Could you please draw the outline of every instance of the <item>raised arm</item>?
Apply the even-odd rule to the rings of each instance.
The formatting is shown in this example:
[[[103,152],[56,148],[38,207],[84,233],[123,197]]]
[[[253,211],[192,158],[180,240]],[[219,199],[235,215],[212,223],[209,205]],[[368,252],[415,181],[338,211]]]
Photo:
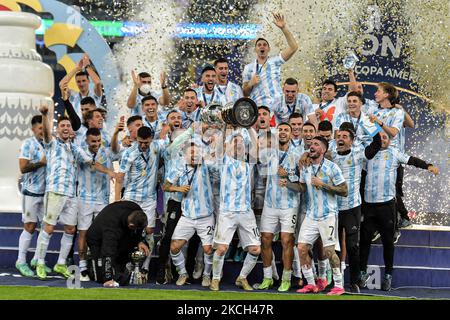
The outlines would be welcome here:
[[[346,181],[336,186],[324,183],[320,178],[314,176],[311,178],[311,182],[314,187],[320,188],[334,195],[345,197],[348,195],[348,189]]]
[[[60,88],[64,82],[69,83],[72,78],[79,72],[82,71],[83,65],[83,59],[81,59],[78,63],[73,70],[72,70],[59,82]]]
[[[398,129],[394,127],[390,127],[377,118],[375,115],[369,115],[369,119],[373,122],[375,122],[379,124],[384,131],[388,134],[390,138],[394,138],[398,133],[399,131]]]
[[[292,34],[286,25],[286,23],[283,15],[279,13],[273,13],[274,20],[274,24],[279,28],[280,28],[284,35],[286,39],[288,44],[287,48],[281,51],[281,57],[282,57],[284,61],[288,61],[294,54],[298,49],[298,45]]]
[[[124,117],[121,117],[120,121],[118,122],[116,126],[113,134],[111,138],[111,149],[114,154],[116,154],[118,153],[120,149],[118,140],[118,136],[120,132],[124,130],[125,126],[124,121]]]
[[[166,106],[170,104],[170,96],[167,84],[166,82],[167,76],[165,73],[166,72],[161,72],[160,77],[160,82],[162,91],[162,95],[159,99],[159,104],[163,106]]]
[[[357,82],[356,77],[353,69],[348,69],[349,81],[350,81],[349,86],[349,92],[352,91],[357,91]]]
[[[131,109],[133,109],[136,105],[136,101],[139,87],[141,86],[141,81],[138,75],[137,76],[133,69],[131,72],[131,73],[133,81],[133,87],[127,101],[127,107]]]
[[[52,139],[51,132],[51,128],[49,123],[48,114],[48,108],[46,105],[42,105],[39,109],[39,110],[42,115],[43,130],[44,136],[44,142],[46,143],[50,143]]]
[[[94,70],[91,64],[90,58],[86,53],[83,57],[83,66],[89,76],[92,80],[94,84],[94,92],[97,97],[102,97],[103,93],[102,83],[99,76],[98,75]]]

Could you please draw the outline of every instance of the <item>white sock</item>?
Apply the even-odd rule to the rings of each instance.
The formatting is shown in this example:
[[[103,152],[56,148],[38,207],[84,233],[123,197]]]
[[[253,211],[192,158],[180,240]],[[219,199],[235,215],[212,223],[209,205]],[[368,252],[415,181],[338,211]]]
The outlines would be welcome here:
[[[204,264],[203,260],[204,252],[202,244],[200,243],[197,251],[195,260],[197,264]]]
[[[149,270],[150,261],[151,259],[154,246],[154,238],[153,233],[151,234],[146,234],[145,238],[149,247],[149,252],[150,252],[149,256],[147,256],[143,263],[142,268],[148,270]]]
[[[213,254],[207,255],[205,252],[204,255],[204,266],[203,275],[210,276],[211,274],[213,263]]]
[[[272,253],[272,260],[271,265],[273,276],[272,276],[275,280],[279,280],[279,277],[276,265],[275,256],[273,250]]]
[[[268,267],[263,267],[264,278],[271,279],[272,279],[272,267],[270,266]]]
[[[306,280],[309,285],[316,285],[314,278],[314,274],[313,273],[312,268],[308,268],[305,264],[305,266],[302,266],[302,271],[304,276]]]
[[[326,270],[329,271],[327,270],[332,270],[332,269],[329,259],[324,260],[326,261]]]
[[[79,267],[81,272],[87,270],[87,261],[85,260],[80,260],[79,263]]]
[[[47,233],[43,230],[39,233],[39,235],[37,241],[36,252],[37,250],[38,263],[41,264],[45,264],[45,259],[50,240],[50,239],[52,235]]]
[[[213,256],[213,270],[212,268],[213,275],[213,279],[220,280],[224,262],[224,256],[220,256],[215,252]]]
[[[282,279],[284,281],[291,281],[292,274],[292,270],[283,270]]]
[[[180,250],[177,254],[170,253],[172,260],[173,263],[176,267],[176,269],[179,274],[179,275],[186,274],[187,274],[187,271],[185,267],[185,259]]]
[[[342,274],[340,270],[340,268],[332,268],[333,272],[334,286],[336,287],[343,288],[343,279]]]
[[[318,260],[318,269],[319,275],[318,273],[319,278],[325,279],[326,277],[327,263],[328,259],[324,259],[326,260]]]
[[[244,261],[243,266],[240,273],[239,277],[245,278],[248,276],[255,266],[259,255],[253,255],[250,253],[248,253]]]
[[[21,234],[19,240],[19,246],[17,263],[21,264],[26,263],[26,257],[28,249],[29,249],[30,243],[32,239],[32,234],[27,231],[24,229]]]
[[[341,271],[343,274],[346,268],[346,264],[345,261],[342,261],[341,264]]]
[[[294,247],[294,257],[292,266],[293,270],[293,275],[298,278],[302,278],[301,271],[300,260],[299,256],[298,249],[297,247]]]
[[[70,251],[72,246],[73,240],[74,235],[66,233],[64,233],[61,240],[61,245],[60,252],[58,258],[57,264],[66,264],[66,259]]]
[[[317,272],[314,260],[312,258],[311,260],[311,266],[313,273],[315,279],[317,279]],[[303,268],[302,269],[303,271]]]

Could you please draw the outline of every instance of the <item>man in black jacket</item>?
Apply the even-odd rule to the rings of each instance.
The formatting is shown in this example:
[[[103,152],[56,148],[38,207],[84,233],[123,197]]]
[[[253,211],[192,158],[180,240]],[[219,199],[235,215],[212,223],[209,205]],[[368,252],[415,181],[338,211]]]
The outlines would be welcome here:
[[[141,207],[135,203],[130,201],[119,201],[108,205],[100,212],[90,227],[87,232],[87,241],[93,262],[93,278],[98,282],[103,283],[105,287],[112,287],[117,286],[117,283],[124,285],[128,284],[129,278],[129,273],[126,268],[126,264],[130,261],[130,254],[136,246],[148,256],[150,253],[143,236],[143,230],[147,225],[147,218]]]

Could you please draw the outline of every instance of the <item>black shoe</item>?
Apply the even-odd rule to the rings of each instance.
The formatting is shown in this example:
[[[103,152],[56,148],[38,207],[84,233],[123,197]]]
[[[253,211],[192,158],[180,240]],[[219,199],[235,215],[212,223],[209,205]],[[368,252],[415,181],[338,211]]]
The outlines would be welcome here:
[[[370,277],[370,275],[365,272],[361,271],[360,278],[358,286],[360,288],[365,288],[367,287],[367,283]]]
[[[350,292],[353,293],[360,293],[360,289],[358,285],[356,284],[351,284]]]
[[[385,274],[382,285],[382,290],[385,291],[391,291],[391,287],[392,277],[390,274]]]
[[[157,273],[156,280],[156,284],[161,285],[167,284],[168,283],[166,277],[166,273],[164,268],[159,268]]]

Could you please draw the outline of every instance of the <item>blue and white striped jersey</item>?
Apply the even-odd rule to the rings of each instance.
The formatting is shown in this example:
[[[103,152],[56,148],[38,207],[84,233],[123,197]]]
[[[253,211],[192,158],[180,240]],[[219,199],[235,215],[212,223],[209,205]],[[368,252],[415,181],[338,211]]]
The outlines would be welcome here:
[[[281,79],[281,65],[285,63],[280,53],[278,56],[269,57],[263,65],[259,65],[256,60],[249,64],[245,65],[242,78],[244,83],[250,81],[254,74],[260,75],[260,81],[252,90],[249,97],[259,106],[264,105],[271,108],[275,98],[282,96]]]
[[[167,145],[169,141],[166,139],[161,139],[157,140],[153,140],[149,148],[146,152],[142,152],[139,148],[137,143],[131,147],[124,151],[121,159],[119,173],[125,173],[127,177],[126,182],[124,182],[125,190],[123,198],[127,200],[142,202],[145,201],[156,201],[156,196],[157,174],[160,155]]]
[[[46,182],[46,192],[52,192],[70,197],[74,197],[75,195],[77,172],[77,168],[76,163],[82,161],[89,162],[92,160],[84,156],[84,155],[81,151],[80,147],[71,142],[64,143],[59,139],[53,138],[46,146],[47,169]]]
[[[22,192],[27,191],[36,194],[43,195],[45,192],[46,165],[36,170],[23,174],[22,179]],[[46,153],[45,150],[44,143],[33,136],[25,140],[22,145],[20,151],[19,159],[25,159],[30,161],[30,163],[38,163]]]
[[[215,89],[215,94],[218,98],[221,104],[224,106],[228,103],[233,103],[237,101],[238,99],[243,97],[243,92],[240,86],[230,81],[228,81],[226,86],[216,84]]]
[[[247,212],[251,210],[252,182],[251,180],[253,171],[251,163],[237,160],[225,154],[220,165],[219,163],[220,169],[220,212]]]
[[[93,204],[108,204],[110,196],[110,180],[109,176],[94,169],[91,164],[83,162],[78,163],[78,171],[77,169],[78,176],[77,180],[78,184],[77,195],[79,199],[86,203]],[[113,161],[118,160],[118,156],[113,154],[110,148],[101,147],[96,154],[91,153],[88,148],[81,151],[94,162],[94,161],[109,169],[113,170]]]
[[[348,191],[348,196],[346,197],[337,196],[339,212],[340,211],[352,209],[360,205],[361,205],[360,187],[361,177],[361,171],[363,167],[365,158],[365,149],[363,145],[359,144],[360,145],[353,146],[349,154],[343,155],[339,155],[335,149],[331,151],[333,162],[339,166],[347,183]]]
[[[381,203],[389,201],[395,197],[396,193],[395,185],[397,173],[397,167],[401,164],[408,164],[409,156],[400,152],[397,148],[389,146],[387,149],[379,151],[373,159],[367,161],[365,165],[367,173],[364,196],[366,203]]]
[[[173,151],[172,153],[169,153],[167,149],[163,152],[164,166],[164,181],[169,175],[170,171],[174,169],[178,163],[180,163],[184,164],[184,159],[182,151],[180,150]],[[181,202],[183,197],[183,194],[179,192],[165,192],[165,200],[167,201],[171,199],[176,201]]]
[[[348,122],[352,123],[355,129],[356,133],[355,141],[360,142],[367,146],[371,143],[372,139],[370,135],[367,134],[363,127],[363,122],[362,117],[363,117],[367,116],[362,112],[359,118],[353,118],[349,113],[345,112],[338,115],[336,119],[336,125],[335,130],[339,130],[340,127],[342,123],[347,122]]]
[[[86,140],[86,134],[88,130],[87,126],[82,125],[76,132],[76,134],[74,142],[83,149],[86,149],[88,146]],[[108,148],[111,146],[111,138],[110,136],[105,129],[101,129],[102,145],[103,147]]]
[[[201,121],[201,110],[202,109],[198,108],[189,115],[185,112],[184,111],[180,111],[180,112],[182,119],[182,124],[183,128],[188,129],[191,125],[192,123]]]
[[[374,115],[387,126],[396,128],[398,130],[398,134],[392,139],[391,138],[390,146],[397,148],[400,148],[400,138],[402,127],[403,129],[403,124],[405,117],[404,111],[401,109],[393,107],[394,108],[380,108],[374,112]]]
[[[205,106],[211,104],[221,104],[221,96],[219,92],[217,90],[215,85],[213,92],[210,94],[205,93],[204,91],[204,87],[202,86],[195,89],[195,90],[197,94],[197,98],[199,102],[202,101],[205,103]]]
[[[70,94],[69,99],[75,111],[80,119],[83,119],[81,109],[81,100],[86,97],[91,97],[95,100],[96,107],[100,107],[102,98],[102,96],[100,96],[100,97],[95,94],[93,90],[90,90],[86,96],[82,96],[80,92],[71,92],[71,96]]]
[[[271,208],[281,209],[298,208],[300,199],[299,193],[288,188],[279,186],[280,178],[277,173],[278,167],[282,167],[288,172],[288,180],[292,182],[298,182],[300,173],[299,172],[297,164],[301,155],[291,143],[287,152],[275,149],[271,149],[271,154],[269,164],[271,174],[267,177],[266,192],[265,191],[264,206]]]
[[[170,170],[167,179],[170,183],[178,186],[189,185],[191,186],[190,191],[183,197],[181,206],[183,215],[191,219],[198,219],[212,215],[214,210],[213,201],[213,195],[208,167],[204,162],[200,165],[193,167],[185,163],[179,162],[175,167]]]
[[[154,133],[155,133],[154,138],[154,139],[158,139],[160,138],[159,136],[162,129],[163,124],[166,123],[165,120],[162,120],[158,118],[156,121],[150,122],[145,115],[142,119],[143,123],[143,126],[149,127],[149,128],[153,129]]]
[[[286,103],[285,94],[275,99],[271,109],[275,116],[278,123],[284,122],[288,122],[291,114],[295,112],[300,113],[303,117],[304,121],[308,120],[307,115],[314,114],[314,110],[311,98],[307,95],[302,93],[298,93],[296,100],[293,104],[289,105]]]
[[[133,116],[138,115],[144,117],[146,117],[145,116],[142,110],[142,102],[141,102],[144,97],[145,96],[141,96],[138,92],[136,99],[136,103],[135,106],[131,109],[130,110],[130,116]],[[157,99],[159,105],[159,100],[162,95],[162,92],[160,91],[151,91],[150,94],[151,95]]]
[[[306,184],[307,189],[306,192],[306,214],[311,220],[320,221],[328,218],[329,216],[338,214],[337,196],[330,193],[322,189],[319,189],[311,185],[311,180],[314,175],[321,179],[324,183],[336,186],[345,182],[345,180],[341,170],[336,164],[324,158],[322,164],[314,165],[309,166],[303,169],[300,175],[300,182]]]
[[[378,110],[379,106],[379,104],[375,101],[374,100],[365,98],[365,102],[361,109],[365,114],[369,115],[374,114],[374,112]]]

